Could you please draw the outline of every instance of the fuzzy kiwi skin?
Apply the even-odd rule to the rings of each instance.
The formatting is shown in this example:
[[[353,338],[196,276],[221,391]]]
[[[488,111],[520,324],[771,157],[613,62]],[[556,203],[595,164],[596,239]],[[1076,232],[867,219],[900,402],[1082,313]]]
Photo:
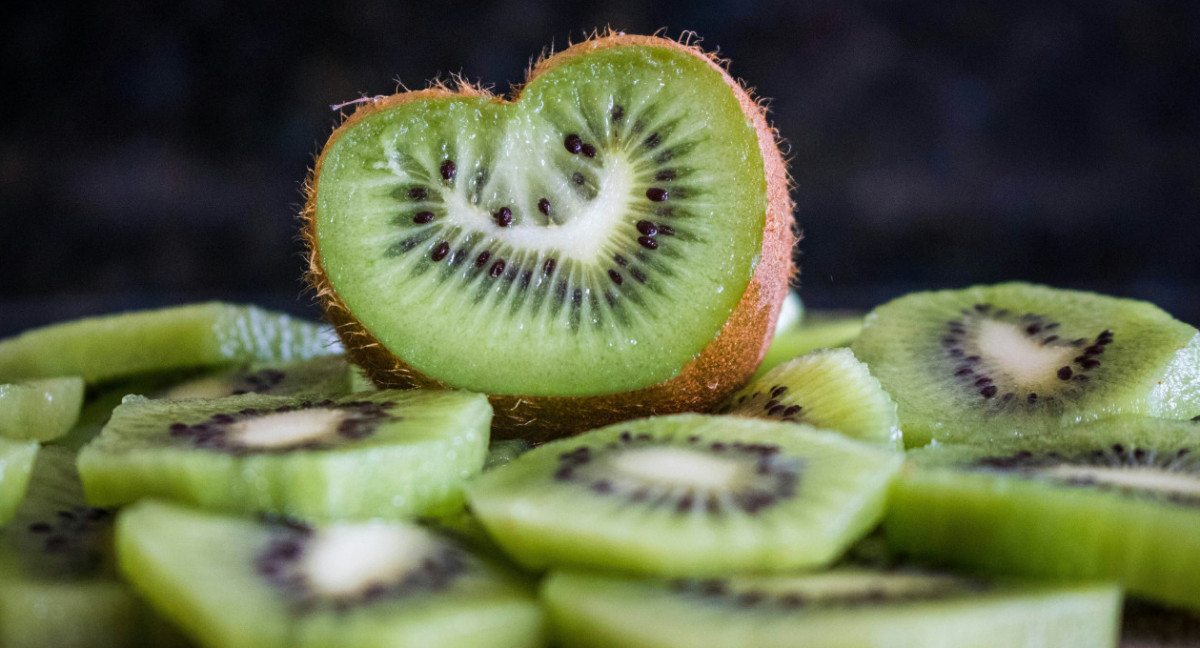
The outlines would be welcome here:
[[[791,252],[797,240],[787,168],[779,150],[777,134],[766,119],[765,108],[725,70],[721,60],[693,45],[664,38],[610,32],[578,44],[534,64],[526,82],[575,58],[607,48],[637,46],[675,49],[699,58],[718,71],[736,97],[746,117],[754,124],[767,182],[767,206],[761,254],[750,283],[717,336],[673,378],[647,387],[626,392],[576,396],[489,394],[494,411],[493,439],[524,438],[536,443],[629,419],[682,412],[708,410],[746,383],[757,368],[772,340],[774,325],[796,271]],[[442,86],[401,93],[362,103],[330,136],[307,179],[301,220],[308,261],[307,280],[321,302],[326,318],[333,324],[349,355],[380,388],[453,388],[435,378],[422,374],[388,351],[376,337],[357,320],[335,290],[324,269],[317,244],[316,197],[323,158],[343,133],[370,114],[412,101],[441,98],[492,96],[482,89],[464,85],[455,90]],[[500,97],[492,97],[495,102],[510,101]],[[520,101],[519,92],[510,102]]]

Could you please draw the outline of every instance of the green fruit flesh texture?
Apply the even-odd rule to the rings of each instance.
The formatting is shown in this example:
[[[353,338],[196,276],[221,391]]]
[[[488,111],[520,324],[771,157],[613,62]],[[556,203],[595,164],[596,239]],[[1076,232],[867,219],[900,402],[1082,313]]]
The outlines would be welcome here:
[[[802,423],[821,429],[835,430],[853,439],[902,450],[902,438],[895,403],[871,374],[866,365],[858,361],[850,350],[844,348],[816,351],[778,366],[733,395],[718,411],[734,415]]]
[[[564,648],[694,648],[904,648],[962,647],[981,648],[1110,648],[1116,645],[1121,599],[1119,588],[1111,585],[981,585],[961,578],[844,570],[809,575],[747,576],[684,587],[660,582],[632,580],[615,575],[555,572],[544,582],[541,593],[556,637]],[[720,583],[723,593],[712,594],[712,583]]]
[[[930,440],[970,441],[1035,435],[1067,424],[1120,414],[1138,414],[1168,418],[1190,418],[1200,413],[1200,337],[1195,329],[1146,302],[1015,283],[907,295],[874,310],[851,348],[897,402],[906,442],[910,447],[923,445]],[[954,332],[955,322],[968,333]],[[979,355],[979,364],[967,360]],[[978,383],[988,377],[993,384]],[[1032,314],[1041,318],[1021,319]]]
[[[13,516],[25,495],[33,466],[39,447],[37,443],[32,441],[16,441],[0,438],[0,526],[4,525]]]
[[[491,393],[538,395],[578,395],[629,391],[669,380],[713,341],[747,288],[760,254],[767,201],[764,167],[754,127],[718,71],[692,55],[662,48],[620,47],[580,56],[531,81],[514,104],[475,96],[414,101],[370,115],[350,128],[324,153],[316,197],[317,246],[329,281],[353,314],[388,350],[425,375],[462,388]],[[656,250],[638,244],[640,221],[657,224]],[[568,151],[564,140],[571,134],[596,150],[594,157]],[[453,180],[445,180],[439,171],[447,159],[457,165]],[[511,224],[501,228],[495,216],[503,207],[511,210]],[[666,190],[665,200],[650,200],[648,190]],[[434,214],[431,223],[413,222],[423,212]],[[538,207],[543,197],[550,205],[548,217]]]
[[[35,329],[0,342],[0,381],[62,376],[81,376],[89,385],[148,373],[265,360],[288,361],[337,352],[328,332],[315,324],[295,319],[287,315],[252,307],[213,302],[87,318]]]
[[[941,564],[992,573],[1066,579],[1118,580],[1132,595],[1200,611],[1200,423],[1125,416],[1077,426],[1052,438],[1012,441],[1001,444],[928,447],[908,453],[910,460],[894,487],[885,523],[886,539],[894,551]]]
[[[78,377],[59,377],[6,384],[0,384],[0,437],[13,439],[45,441],[60,437],[68,432],[78,419],[84,396],[84,381]]]
[[[471,509],[496,541],[518,562],[529,568],[578,566],[677,576],[725,573],[734,570],[778,570],[827,564],[876,524],[881,515],[887,487],[902,458],[830,432],[797,425],[733,417],[678,415],[629,422],[540,446],[505,466],[481,475],[467,487]],[[736,505],[737,498],[752,490],[745,484],[755,484],[757,465],[740,463],[739,444],[777,447],[769,466],[796,469],[798,476],[793,495],[780,495],[768,506],[755,510]],[[567,482],[554,479],[566,456],[586,446],[594,459],[575,471],[592,476]],[[641,456],[686,466],[682,468],[652,468],[657,474],[624,475],[615,467]],[[707,471],[729,473],[720,484]],[[648,494],[637,502],[632,494],[644,487]],[[708,508],[715,497],[721,506],[716,514]],[[714,443],[725,445],[725,452],[708,451]],[[607,481],[613,488],[602,493],[599,481]],[[687,504],[679,504],[690,488],[692,494]],[[620,440],[626,432],[633,442]]]
[[[339,396],[356,391],[351,387],[357,382],[351,365],[343,355],[328,355],[289,363],[267,362],[252,363],[237,368],[220,370],[178,382],[147,395],[157,398],[180,400],[199,398],[218,398],[249,393],[269,394],[278,396],[304,394],[312,394],[324,397]]]
[[[303,409],[301,398],[251,394],[213,400],[175,402],[130,398],[116,409],[101,435],[81,451],[79,464],[88,500],[101,505],[125,504],[144,497],[159,497],[224,511],[266,511],[307,519],[382,517],[450,514],[463,506],[463,481],[482,468],[487,450],[491,410],[485,396],[453,391],[420,392],[378,391],[346,396],[311,410],[321,416],[347,403],[381,403],[388,417],[361,439],[344,439],[334,431],[322,432],[321,447],[301,446],[234,453],[197,446],[192,437],[170,435],[172,423],[192,425],[211,420],[213,414],[236,414],[247,409],[259,411],[246,419],[264,418],[281,407]]]
[[[185,509],[177,506],[148,501],[132,506],[121,514],[116,535],[121,571],[156,610],[179,625],[200,646],[211,648],[270,648],[274,647],[349,648],[383,646],[399,648],[437,647],[452,648],[494,647],[533,648],[543,645],[542,615],[529,584],[488,561],[462,552],[466,569],[439,589],[417,588],[398,595],[384,594],[370,601],[350,600],[339,610],[332,598],[318,597],[307,607],[295,605],[292,594],[264,577],[255,567],[279,530],[268,524]],[[406,531],[427,534],[434,546],[443,547],[449,543],[428,532]],[[417,528],[407,523],[386,523],[407,530]]]

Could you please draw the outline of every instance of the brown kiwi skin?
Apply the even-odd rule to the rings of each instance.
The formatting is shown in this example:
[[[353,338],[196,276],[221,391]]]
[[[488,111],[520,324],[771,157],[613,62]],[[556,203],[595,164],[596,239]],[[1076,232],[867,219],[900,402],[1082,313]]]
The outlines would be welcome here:
[[[724,61],[692,44],[655,36],[633,35],[608,31],[538,61],[531,67],[526,83],[574,58],[606,48],[630,46],[660,47],[681,51],[701,59],[718,71],[736,96],[746,117],[754,123],[767,181],[768,202],[760,259],[748,287],[719,334],[672,379],[633,391],[582,396],[489,394],[494,411],[493,438],[524,438],[536,443],[634,418],[691,411],[705,412],[746,383],[758,366],[773,337],[774,324],[796,272],[792,254],[796,240],[789,178],[776,132],[767,121],[765,106],[726,71]],[[362,366],[369,377],[382,388],[454,388],[421,373],[390,353],[366,327],[358,322],[333,287],[323,267],[317,241],[315,205],[324,153],[353,125],[373,113],[413,101],[457,97],[488,97],[500,104],[520,101],[519,88],[510,100],[464,83],[453,89],[439,83],[432,87],[364,101],[333,132],[307,177],[301,221],[308,262],[307,279],[353,361]]]

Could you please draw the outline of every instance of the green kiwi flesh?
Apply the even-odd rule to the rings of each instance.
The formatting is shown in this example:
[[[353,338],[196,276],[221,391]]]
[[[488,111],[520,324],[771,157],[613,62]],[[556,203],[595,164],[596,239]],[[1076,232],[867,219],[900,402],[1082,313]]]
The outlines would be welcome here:
[[[1195,328],[1178,321],[1150,303],[1021,283],[909,294],[873,310],[851,348],[896,401],[907,445],[922,446],[930,440],[956,441],[1025,436],[1054,431],[1061,425],[1119,414],[1133,414],[1182,419],[1200,415],[1200,336]]]
[[[794,326],[777,328],[774,338],[752,379],[757,379],[778,365],[794,358],[819,349],[844,347],[852,343],[862,329],[864,318],[863,314],[841,311],[809,311]]]
[[[542,614],[530,582],[422,527],[407,522],[365,521],[314,526],[292,522],[267,522],[218,515],[147,500],[122,511],[118,520],[116,540],[121,572],[158,612],[177,623],[196,643],[207,648],[422,648],[536,648],[545,644]]]
[[[359,323],[407,366],[440,383],[492,394],[579,396],[633,391],[672,379],[716,338],[746,292],[762,253],[768,189],[756,128],[719,69],[707,59],[679,48],[632,45],[599,49],[567,60],[533,77],[513,103],[470,93],[406,101],[372,112],[345,129],[322,153],[314,203],[315,244],[330,285]]]
[[[490,443],[484,466],[485,471],[508,464],[517,457],[531,449],[530,443],[522,439],[496,440]]]
[[[16,441],[0,437],[0,527],[13,516],[24,497],[39,447],[37,443],[32,441]]]
[[[929,648],[935,646],[983,648],[1115,648],[1122,602],[1119,588],[1110,584],[1057,586],[1026,584],[1001,584],[955,576],[913,571],[888,572],[841,568],[823,573],[739,576],[703,580],[639,581],[618,575],[554,572],[544,582],[541,593],[556,638],[564,648],[697,648]]]
[[[301,394],[328,396],[338,396],[358,391],[354,387],[358,381],[355,377],[354,368],[343,355],[328,355],[287,363],[267,362],[251,363],[239,367],[222,369],[181,381],[146,395],[170,400],[209,399],[251,393],[290,396]]]
[[[255,307],[210,302],[167,308],[85,318],[34,329],[0,342],[0,380],[18,380],[63,376],[81,376],[89,385],[142,374],[267,360],[288,361],[337,352],[338,348],[327,328],[283,314]]]
[[[884,527],[889,547],[914,559],[997,574],[1066,579],[1098,579],[1119,581],[1131,595],[1200,611],[1200,423],[1124,416],[1075,426],[1056,435],[984,445],[939,445],[908,452],[909,462],[894,486]]]
[[[251,394],[212,400],[170,401],[129,397],[117,408],[99,436],[80,452],[79,467],[89,502],[103,506],[123,504],[147,497],[170,499],[216,510],[270,512],[305,519],[384,517],[450,514],[463,508],[463,480],[482,469],[487,449],[491,409],[484,395],[448,391],[374,391],[324,400]]]
[[[851,438],[896,449],[902,449],[903,443],[895,403],[869,371],[865,364],[857,360],[849,349],[841,348],[815,351],[777,366],[730,397],[716,412],[720,413],[808,424],[817,428],[837,431]]]
[[[45,379],[25,381],[0,385],[0,436],[12,439],[45,441],[65,435],[74,425],[79,416],[84,396],[84,381],[78,377],[58,377]]]
[[[900,455],[853,441],[839,434],[801,425],[744,418],[684,414],[631,421],[540,446],[501,467],[480,475],[468,485],[469,506],[493,538],[515,560],[529,569],[574,566],[676,576],[706,575],[741,570],[783,570],[828,564],[879,521],[888,486],[901,462]]]

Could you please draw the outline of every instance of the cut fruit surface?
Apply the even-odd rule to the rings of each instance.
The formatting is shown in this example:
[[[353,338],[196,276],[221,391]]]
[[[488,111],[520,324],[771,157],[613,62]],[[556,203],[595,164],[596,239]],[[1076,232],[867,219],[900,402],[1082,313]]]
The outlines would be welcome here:
[[[1200,415],[1200,338],[1196,330],[1148,303],[1027,284],[1014,283],[907,295],[874,310],[852,348],[897,402],[906,443],[913,448],[934,439],[945,441],[985,440],[1052,432],[1062,425],[1125,413],[1181,419]]]
[[[78,377],[60,377],[6,384],[0,384],[0,436],[12,439],[45,441],[59,437],[67,433],[78,419],[84,396],[84,381]]]
[[[469,505],[490,534],[515,560],[532,569],[569,565],[668,575],[701,575],[743,570],[779,570],[828,564],[879,520],[888,484],[901,462],[901,456],[806,426],[741,418],[684,414],[633,421],[543,445],[473,480],[468,488]]]
[[[0,526],[4,525],[13,515],[20,503],[24,498],[36,455],[39,447],[35,441],[16,441],[0,438]]]
[[[1009,441],[997,444],[932,446],[908,453],[910,461],[895,484],[885,524],[887,542],[894,550],[917,559],[994,573],[1070,579],[1119,580],[1131,594],[1200,611],[1200,423],[1124,416],[1076,426],[1053,437]]]
[[[481,470],[487,450],[490,408],[484,396],[460,392],[378,391],[319,401],[251,394],[213,400],[168,401],[128,398],[115,412],[99,437],[80,452],[79,465],[88,499],[98,505],[122,504],[146,497],[170,499],[217,510],[273,512],[308,519],[383,517],[450,514],[462,508],[464,479]]]
[[[816,351],[779,365],[732,396],[717,412],[727,414],[802,423],[818,428],[838,431],[853,439],[898,449],[902,448],[902,438],[895,403],[871,374],[866,365],[856,359],[851,351],[845,348]]]
[[[352,365],[341,355],[329,355],[288,363],[254,363],[240,367],[212,372],[176,383],[147,395],[171,400],[210,399],[250,393],[275,395],[318,394],[323,397],[344,395],[355,391],[352,387],[356,382]]]
[[[782,161],[760,109],[723,69],[697,50],[665,39],[618,35],[587,42],[541,62],[517,98],[509,103],[478,91],[425,90],[368,102],[336,131],[317,162],[306,212],[306,234],[313,252],[312,279],[349,351],[382,385],[451,386],[492,394],[502,429],[533,421],[532,429],[567,430],[642,413],[702,408],[736,388],[752,372],[767,344],[790,278],[791,216]]]
[[[959,577],[920,572],[882,572],[843,568],[817,574],[740,576],[709,580],[639,581],[613,575],[555,572],[544,582],[541,594],[557,638],[565,648],[693,648],[697,646],[716,648],[929,648],[935,646],[983,648],[1115,648],[1122,601],[1118,587],[1111,585],[1004,585]]]
[[[323,327],[282,314],[253,307],[212,302],[191,305],[86,318],[35,329],[0,342],[0,381],[61,376],[81,376],[89,384],[148,373],[266,360],[285,361],[338,352],[339,348]]]
[[[542,616],[530,584],[495,564],[422,527],[408,523],[375,521],[314,526],[293,523],[272,524],[216,515],[147,500],[121,513],[116,540],[122,572],[157,611],[179,624],[199,645],[211,648],[349,648],[386,646],[390,648],[537,648],[545,644]]]

